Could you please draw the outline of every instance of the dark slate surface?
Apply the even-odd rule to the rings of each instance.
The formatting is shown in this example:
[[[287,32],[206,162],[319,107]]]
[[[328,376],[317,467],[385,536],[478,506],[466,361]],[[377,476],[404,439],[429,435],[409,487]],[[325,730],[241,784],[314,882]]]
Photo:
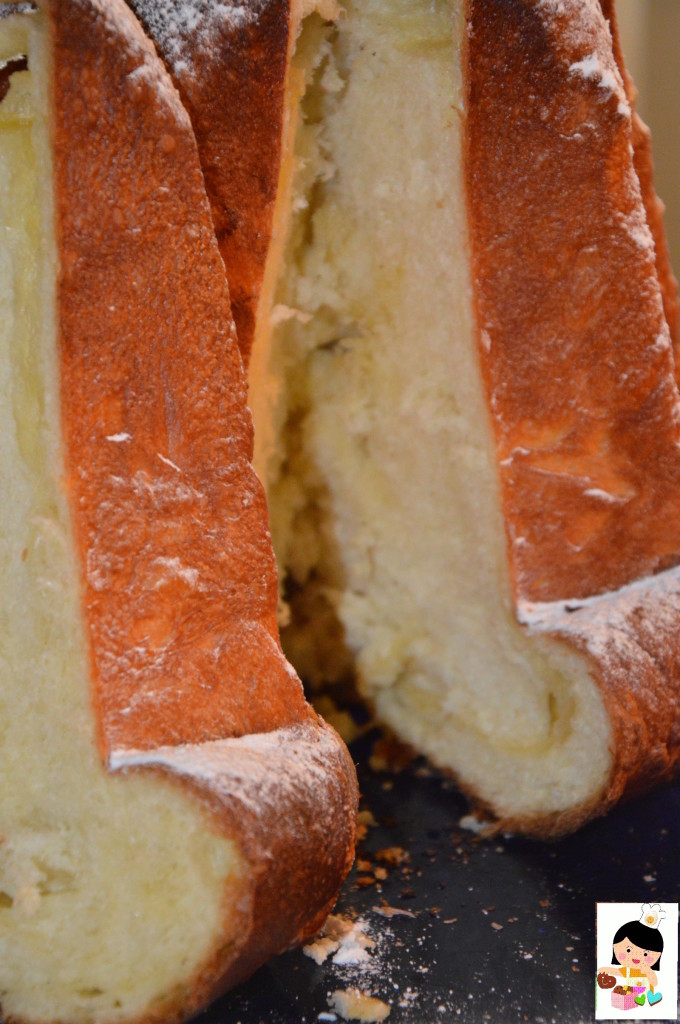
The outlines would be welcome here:
[[[329,959],[320,966],[299,950],[279,957],[197,1019],[202,1024],[311,1024],[329,1019],[328,995],[334,990],[357,986],[391,1004],[389,1024],[491,1023],[572,1024],[594,1020],[595,978],[595,902],[678,901],[680,889],[680,783],[628,804],[563,841],[547,844],[508,835],[487,840],[459,826],[467,805],[450,782],[418,762],[397,773],[372,771],[367,765],[371,739],[364,739],[353,746],[365,808],[370,809],[379,825],[369,827],[357,853],[364,870],[353,869],[335,912],[363,919],[376,944],[371,954],[371,967],[338,967]],[[397,846],[408,852],[410,859],[399,866],[388,866],[375,857],[378,851]],[[383,904],[410,912],[413,916],[381,917],[373,908]],[[366,886],[376,866],[387,868],[387,878]]]

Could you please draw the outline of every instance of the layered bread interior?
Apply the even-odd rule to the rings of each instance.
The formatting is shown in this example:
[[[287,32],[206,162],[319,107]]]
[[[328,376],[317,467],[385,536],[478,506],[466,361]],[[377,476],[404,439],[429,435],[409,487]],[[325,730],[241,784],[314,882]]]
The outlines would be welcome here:
[[[63,474],[60,409],[58,327],[54,313],[59,257],[55,240],[50,147],[50,48],[46,15],[36,11],[0,17],[0,70],[4,94],[0,106],[0,307],[0,560],[3,598],[0,604],[0,1006],[3,1019],[109,1021],[156,1013],[177,1002],[216,948],[235,942],[229,899],[241,886],[246,868],[238,847],[219,833],[209,812],[190,793],[162,776],[142,772],[113,775],[101,763],[92,703],[91,672],[81,598],[81,567],[72,531]]]
[[[530,636],[519,626],[512,600],[492,435],[477,353],[463,165],[465,122],[462,69],[465,26],[462,0],[414,4],[409,0],[348,0],[335,20],[314,12],[302,19],[289,82],[290,122],[275,232],[250,372],[250,392],[255,421],[256,467],[265,480],[288,620],[282,640],[300,675],[313,683],[355,676],[383,722],[458,777],[502,813],[531,816],[558,812],[594,798],[607,781],[612,761],[609,720],[587,659],[557,640]]]

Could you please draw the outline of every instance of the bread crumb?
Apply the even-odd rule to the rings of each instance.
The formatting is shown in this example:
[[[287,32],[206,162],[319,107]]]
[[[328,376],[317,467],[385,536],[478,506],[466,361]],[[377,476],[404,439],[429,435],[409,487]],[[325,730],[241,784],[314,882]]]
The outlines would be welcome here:
[[[347,990],[337,990],[333,992],[329,1000],[329,1005],[345,1020],[355,1020],[362,1021],[366,1024],[376,1024],[386,1019],[390,1013],[390,1006],[382,1001],[365,993],[358,989],[351,989]]]
[[[458,824],[460,828],[474,833],[483,835],[494,830],[494,822],[478,818],[472,814],[467,814],[460,818]]]
[[[391,918],[397,916],[416,918],[417,915],[412,911],[385,905],[383,906],[374,906],[373,911],[379,915],[386,918]]]
[[[329,937],[321,937],[308,944],[303,947],[304,954],[311,958],[319,965],[323,964],[330,954],[337,950],[339,943]]]
[[[365,923],[362,919],[354,922],[340,915],[331,915],[327,920],[321,935],[303,947],[303,953],[320,965],[333,953],[333,963],[341,966],[363,964],[371,960],[369,951],[375,946],[375,941],[364,931]]]
[[[375,855],[377,860],[390,865],[399,865],[410,860],[410,856],[408,852],[401,847],[396,846],[379,849]]]

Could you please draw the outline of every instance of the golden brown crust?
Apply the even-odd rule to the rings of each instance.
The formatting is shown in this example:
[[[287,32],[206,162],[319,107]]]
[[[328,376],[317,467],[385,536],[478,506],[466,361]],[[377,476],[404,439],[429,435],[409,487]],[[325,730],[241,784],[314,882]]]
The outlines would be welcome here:
[[[259,732],[302,719],[308,714],[300,685],[280,654],[276,621],[277,582],[263,490],[251,468],[252,431],[224,273],[215,243],[189,120],[140,31],[136,46],[113,48],[118,23],[97,13],[95,5],[55,3],[55,175],[62,267],[59,294],[63,411],[68,480],[87,577],[85,592],[105,753],[123,744],[138,748]],[[74,25],[87,17],[87,31],[77,32]]]
[[[239,345],[244,363],[248,367],[254,332],[257,308],[272,231],[272,221],[279,177],[284,121],[284,106],[290,26],[290,0],[247,0],[231,18],[222,6],[194,2],[190,31],[186,14],[187,4],[178,0],[127,0],[158,48],[177,86],[194,128],[220,250],[227,269]]]
[[[654,239],[657,276],[660,284],[665,316],[673,340],[677,375],[680,358],[678,283],[673,274],[670,259],[670,253],[663,219],[664,205],[654,190],[654,169],[651,144],[651,131],[634,110],[638,94],[633,81],[625,66],[616,17],[614,0],[600,0],[602,11],[611,28],[614,54],[633,113],[633,153],[635,170],[639,180],[648,223]]]
[[[672,569],[680,560],[680,406],[655,254],[635,167],[649,164],[643,148],[633,166],[634,123],[600,4],[594,0],[544,1],[471,0],[468,57],[468,200],[474,280],[480,331],[485,332],[479,351],[496,440],[511,572],[520,616],[530,630],[555,636],[587,655],[607,708],[612,728],[613,768],[605,791],[589,804],[541,819],[506,819],[502,826],[542,835],[561,835],[628,796],[671,776],[680,758],[680,678],[677,637],[680,620],[680,576]]]
[[[83,592],[102,756],[111,768],[135,767],[168,773],[209,807],[217,826],[240,845],[253,873],[238,912],[245,914],[241,945],[218,950],[192,989],[179,991],[160,1012],[163,1021],[180,1020],[316,926],[333,901],[352,860],[357,797],[355,771],[342,742],[305,703],[300,683],[281,654],[276,624],[276,576],[262,488],[251,469],[252,425],[245,403],[246,386],[229,308],[229,298],[189,119],[152,46],[122,0],[49,0],[54,52],[54,163],[56,219],[61,265],[58,293],[63,433],[68,492],[85,576]]]
[[[568,3],[473,3],[469,54],[468,187],[473,265],[479,324],[486,337],[479,353],[494,424],[514,586],[517,597],[534,601],[575,598],[607,591],[680,562],[680,422],[673,358],[656,274],[654,249],[631,159],[632,120],[598,2],[573,0]]]

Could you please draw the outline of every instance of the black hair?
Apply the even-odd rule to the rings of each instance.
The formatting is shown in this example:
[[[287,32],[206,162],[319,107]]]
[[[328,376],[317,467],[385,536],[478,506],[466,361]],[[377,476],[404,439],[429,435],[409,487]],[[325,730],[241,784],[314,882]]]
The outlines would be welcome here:
[[[617,944],[625,938],[633,944],[641,948],[658,952],[659,956],[654,964],[649,965],[653,968],[660,966],[661,955],[664,945],[663,938],[658,928],[651,928],[638,921],[630,921],[620,927],[613,938],[613,944]],[[612,965],[621,963],[613,952]]]

